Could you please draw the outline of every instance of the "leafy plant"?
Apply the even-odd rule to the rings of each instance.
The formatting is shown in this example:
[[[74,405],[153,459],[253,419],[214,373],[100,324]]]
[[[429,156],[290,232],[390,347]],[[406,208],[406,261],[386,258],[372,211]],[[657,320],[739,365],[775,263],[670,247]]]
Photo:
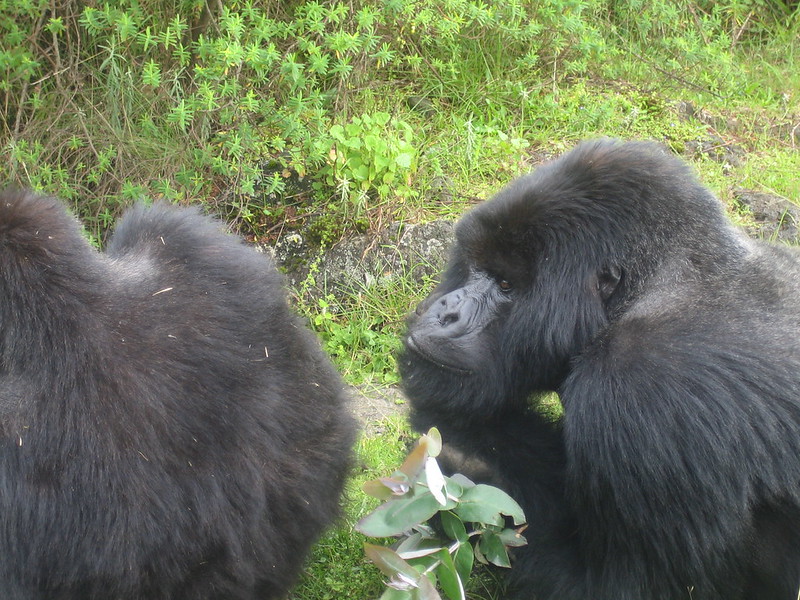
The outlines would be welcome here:
[[[465,600],[465,584],[471,573],[475,561],[510,568],[508,548],[527,544],[523,535],[525,517],[519,505],[504,492],[492,486],[474,483],[463,475],[443,476],[436,459],[443,445],[438,429],[432,428],[418,443],[399,469],[389,477],[369,481],[362,486],[366,493],[385,502],[358,522],[355,529],[371,537],[399,537],[400,541],[391,547],[365,543],[365,554],[389,578],[382,600],[440,600],[437,585],[449,600]],[[438,514],[441,526],[440,530],[431,527],[427,522]],[[511,518],[515,527],[506,527],[506,517]]]
[[[357,191],[376,194],[379,198],[386,198],[392,194],[402,197],[410,194],[409,179],[416,167],[417,152],[413,142],[412,128],[406,123],[393,118],[385,111],[353,117],[346,125],[334,124],[329,131],[329,138],[318,141],[317,150],[320,155],[327,157],[325,165],[319,170],[318,179],[329,187],[340,189],[346,184],[348,193],[351,185]],[[346,201],[352,196],[347,193],[341,198]],[[317,188],[323,189],[318,183]]]

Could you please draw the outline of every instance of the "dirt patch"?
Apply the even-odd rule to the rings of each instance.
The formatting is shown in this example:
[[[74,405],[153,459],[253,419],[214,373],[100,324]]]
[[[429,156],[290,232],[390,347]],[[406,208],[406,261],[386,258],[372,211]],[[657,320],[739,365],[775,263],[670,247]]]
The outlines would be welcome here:
[[[389,417],[395,415],[408,415],[408,403],[400,389],[395,386],[380,386],[368,384],[367,385],[351,387],[349,391],[352,399],[351,403],[352,411],[361,424],[367,437],[380,434],[384,428],[384,421]]]

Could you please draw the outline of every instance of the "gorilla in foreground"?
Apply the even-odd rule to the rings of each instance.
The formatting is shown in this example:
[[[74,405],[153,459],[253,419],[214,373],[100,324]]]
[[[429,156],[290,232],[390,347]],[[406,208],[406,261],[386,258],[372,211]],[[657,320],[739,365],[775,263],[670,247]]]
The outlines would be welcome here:
[[[423,431],[434,424],[467,461],[482,463],[524,507],[529,524],[527,542],[511,572],[510,591],[514,598],[546,600],[796,600],[800,586],[800,259],[793,249],[752,241],[728,223],[721,205],[693,176],[685,165],[649,143],[587,142],[563,157],[518,180],[460,220],[451,262],[441,283],[411,318],[401,367],[415,427]],[[550,389],[559,393],[564,417],[555,423],[530,408],[530,396]]]
[[[78,225],[57,200],[8,191],[0,195],[0,596],[4,600],[261,600],[283,597],[298,573],[310,545],[337,514],[339,497],[348,471],[355,426],[346,408],[342,384],[313,337],[289,311],[282,290],[283,281],[268,259],[220,230],[220,224],[193,211],[160,205],[134,208],[121,220],[105,254],[94,251],[84,239]]]

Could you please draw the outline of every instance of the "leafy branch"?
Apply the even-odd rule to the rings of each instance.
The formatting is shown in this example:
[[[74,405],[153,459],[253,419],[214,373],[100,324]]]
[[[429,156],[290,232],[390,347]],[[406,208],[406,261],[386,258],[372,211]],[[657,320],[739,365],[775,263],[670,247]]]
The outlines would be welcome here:
[[[390,547],[365,543],[365,554],[389,579],[381,600],[441,600],[440,589],[449,600],[465,600],[465,585],[476,562],[510,568],[508,548],[526,545],[523,535],[525,518],[519,505],[503,491],[485,484],[476,484],[460,473],[449,477],[443,475],[436,460],[442,448],[441,437],[437,429],[433,428],[420,440],[399,469],[390,476],[367,482],[363,485],[364,492],[385,502],[358,522],[355,529],[370,537],[395,537],[400,539]],[[427,522],[438,515],[439,526],[434,528]],[[510,518],[515,527],[507,527],[506,517]]]

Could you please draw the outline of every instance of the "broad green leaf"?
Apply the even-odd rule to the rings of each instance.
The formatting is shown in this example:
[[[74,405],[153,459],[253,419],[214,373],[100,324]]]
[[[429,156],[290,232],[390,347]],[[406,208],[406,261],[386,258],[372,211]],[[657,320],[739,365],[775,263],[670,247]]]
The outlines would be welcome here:
[[[369,181],[370,177],[370,170],[368,165],[363,164],[353,168],[352,171],[354,178],[359,181]]]
[[[484,557],[491,563],[497,566],[510,568],[510,562],[507,550],[502,541],[494,532],[486,530],[481,536],[479,544]]]
[[[464,488],[460,482],[456,478],[452,477],[445,477],[446,484],[448,497],[458,500],[463,494]],[[474,484],[471,485],[474,487]]]
[[[414,600],[441,600],[441,597],[435,588],[433,583],[427,577],[422,577],[419,582],[419,587]]]
[[[334,124],[329,128],[329,133],[332,137],[338,141],[342,142],[345,138],[344,133],[344,128],[338,124]]]
[[[471,574],[474,562],[474,553],[472,545],[468,542],[460,545],[456,551],[453,558],[457,570],[462,581],[467,581]]]
[[[483,484],[479,484],[474,487],[465,490],[461,496],[455,512],[463,521],[502,526],[503,522],[501,515],[511,516],[515,525],[519,525],[525,522],[525,517],[521,507],[507,494],[498,488]]]
[[[390,159],[385,156],[386,155],[376,154],[373,158],[375,167],[377,171],[381,172],[385,170],[389,167],[390,163]]]
[[[419,532],[415,532],[404,540],[395,548],[395,552],[402,558],[406,560],[410,560],[427,556],[437,553],[442,549],[442,544],[436,540],[422,536]]]
[[[410,530],[414,525],[426,521],[439,511],[441,506],[429,492],[425,492],[410,498],[401,498],[388,501],[360,520],[356,525],[356,530],[370,537],[386,537],[398,535]]]
[[[388,577],[392,578],[399,574],[404,575],[406,579],[416,582],[420,578],[420,573],[398,555],[394,550],[383,546],[366,543],[364,545],[364,551],[367,558],[376,565],[381,572]]]
[[[378,137],[372,134],[368,134],[364,136],[364,145],[365,149],[369,151],[373,151],[376,149],[378,141]]]
[[[451,511],[444,511],[440,513],[441,524],[445,532],[449,538],[463,543],[468,540],[466,529],[462,521]]]
[[[455,473],[450,477],[455,481],[463,488],[466,489],[475,487],[476,485],[474,482],[464,475],[460,473]]]
[[[440,586],[450,600],[465,600],[465,594],[462,582],[452,558],[447,549],[442,549],[437,556],[440,561],[440,565],[436,568],[436,572]]]

